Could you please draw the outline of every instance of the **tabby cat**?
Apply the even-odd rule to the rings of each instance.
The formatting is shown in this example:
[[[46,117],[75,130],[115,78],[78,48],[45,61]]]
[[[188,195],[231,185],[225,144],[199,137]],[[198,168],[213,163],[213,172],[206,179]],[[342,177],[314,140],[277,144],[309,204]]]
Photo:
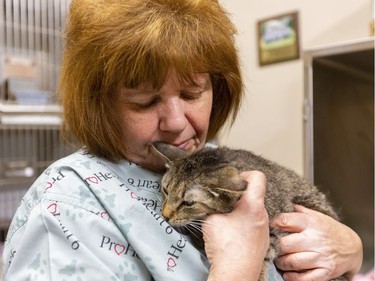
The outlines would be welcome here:
[[[209,215],[215,213],[226,213],[232,210],[235,202],[239,199],[242,193],[247,188],[247,182],[242,179],[239,174],[243,171],[256,170],[263,172],[267,179],[267,185],[265,199],[265,205],[270,221],[281,213],[294,211],[293,204],[298,204],[323,213],[332,217],[337,220],[338,216],[324,194],[306,180],[292,171],[273,162],[256,155],[249,151],[230,149],[226,147],[220,147],[216,148],[206,147],[192,154],[171,145],[159,142],[154,142],[153,147],[154,152],[164,159],[166,163],[167,170],[162,179],[161,185],[164,198],[162,213],[166,220],[173,226],[186,229],[192,232],[192,237],[198,247],[204,247],[202,233],[196,233],[201,221]],[[261,279],[266,279],[266,269],[268,265],[278,254],[278,236],[285,234],[278,230],[270,229],[270,247],[267,253]],[[346,280],[343,276],[335,280]]]

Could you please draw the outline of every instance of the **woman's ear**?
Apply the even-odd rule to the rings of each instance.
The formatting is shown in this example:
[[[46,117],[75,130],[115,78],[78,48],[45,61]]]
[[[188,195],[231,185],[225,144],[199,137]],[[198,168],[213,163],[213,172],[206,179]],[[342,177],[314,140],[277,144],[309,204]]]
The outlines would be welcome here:
[[[178,158],[182,158],[190,154],[184,150],[169,144],[160,142],[154,142],[150,144],[151,150],[154,154],[158,156],[165,161],[166,165]]]

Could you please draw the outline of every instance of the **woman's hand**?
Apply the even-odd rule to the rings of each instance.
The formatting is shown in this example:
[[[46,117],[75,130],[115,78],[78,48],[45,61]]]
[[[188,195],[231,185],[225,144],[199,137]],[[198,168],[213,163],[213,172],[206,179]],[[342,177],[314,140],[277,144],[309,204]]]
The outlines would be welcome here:
[[[228,281],[233,280],[257,280],[261,271],[265,255],[269,246],[269,222],[268,215],[264,206],[264,199],[266,182],[264,174],[257,172],[243,172],[240,177],[248,181],[247,189],[243,194],[241,198],[236,204],[234,209],[231,213],[210,215],[202,226],[205,243],[205,250],[208,258],[211,264],[211,269],[208,280],[224,280]]]
[[[275,218],[270,226],[294,233],[280,238],[280,245],[281,255],[275,262],[277,267],[285,272],[283,277],[286,281],[303,280],[329,280],[344,275],[348,280],[352,280],[353,276],[361,269],[363,251],[362,248],[362,243],[359,237],[352,229],[328,216],[316,211],[301,206],[295,205],[296,213],[284,213]]]

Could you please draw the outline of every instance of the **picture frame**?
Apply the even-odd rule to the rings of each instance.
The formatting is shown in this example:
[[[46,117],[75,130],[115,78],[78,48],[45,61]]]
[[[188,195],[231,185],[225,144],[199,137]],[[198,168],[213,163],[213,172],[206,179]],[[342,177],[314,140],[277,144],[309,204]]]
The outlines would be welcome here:
[[[258,37],[257,39],[259,59],[259,65],[262,66],[297,59],[300,57],[299,28],[298,11],[293,11],[295,12],[286,13],[271,17],[259,20],[257,24]]]

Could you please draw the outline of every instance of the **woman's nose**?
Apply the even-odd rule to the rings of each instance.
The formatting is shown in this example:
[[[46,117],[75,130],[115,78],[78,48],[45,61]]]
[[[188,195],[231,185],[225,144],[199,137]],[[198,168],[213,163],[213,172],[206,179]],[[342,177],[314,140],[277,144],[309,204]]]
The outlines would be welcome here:
[[[181,100],[177,99],[173,99],[169,101],[161,108],[159,126],[159,130],[167,132],[178,133],[184,130],[187,124],[187,121],[184,110],[184,107]]]

